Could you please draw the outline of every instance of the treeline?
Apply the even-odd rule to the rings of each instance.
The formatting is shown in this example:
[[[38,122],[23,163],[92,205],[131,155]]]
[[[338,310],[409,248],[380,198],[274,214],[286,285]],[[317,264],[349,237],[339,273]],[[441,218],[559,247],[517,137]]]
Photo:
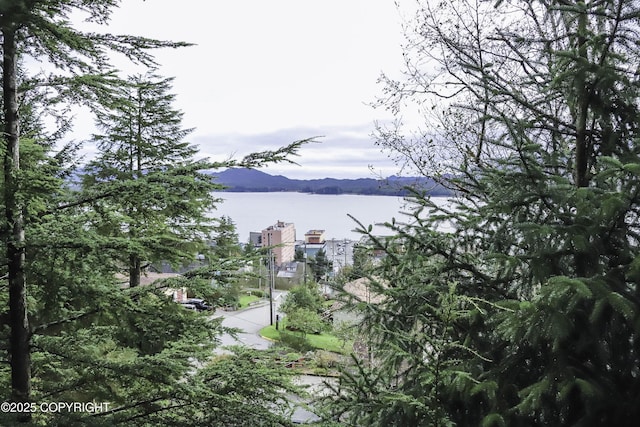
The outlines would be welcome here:
[[[212,175],[217,183],[223,184],[225,191],[236,192],[297,192],[317,194],[349,194],[372,195],[406,196],[411,193],[410,188],[419,191],[423,191],[432,196],[444,196],[451,195],[452,191],[443,183],[427,177],[391,177],[384,179],[361,178],[357,179],[340,179],[330,178],[305,180],[291,179],[281,176],[275,176],[256,170],[235,168],[226,170]]]

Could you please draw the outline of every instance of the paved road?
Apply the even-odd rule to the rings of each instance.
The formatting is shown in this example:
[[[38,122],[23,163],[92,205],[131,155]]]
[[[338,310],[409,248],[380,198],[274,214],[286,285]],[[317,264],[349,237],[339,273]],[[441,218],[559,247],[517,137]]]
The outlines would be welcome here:
[[[237,340],[228,334],[224,334],[221,338],[221,347],[232,345],[244,345],[252,348],[261,349],[268,349],[272,343],[259,335],[259,331],[270,324],[269,318],[270,312],[268,301],[259,305],[237,311],[232,311],[216,310],[215,317],[224,317],[222,325],[228,327],[241,329],[243,332],[238,334]],[[274,321],[279,306],[286,295],[286,291],[280,291],[274,290]]]
[[[221,346],[217,348],[215,352],[222,353],[226,350],[222,347],[232,345],[243,345],[258,349],[266,349],[270,347],[272,342],[261,337],[258,332],[270,323],[269,318],[270,312],[268,303],[237,311],[229,311],[217,310],[215,316],[224,318],[222,323],[224,326],[242,329],[243,333],[238,333],[237,340],[225,333],[221,338]],[[319,420],[318,416],[308,410],[299,396],[289,395],[290,403],[293,410],[292,421],[297,424],[303,424]],[[300,385],[309,387],[310,395],[314,397],[322,394],[324,388],[321,383],[326,378],[301,375],[294,381]],[[278,308],[286,295],[285,291],[274,291],[274,321],[278,313]]]

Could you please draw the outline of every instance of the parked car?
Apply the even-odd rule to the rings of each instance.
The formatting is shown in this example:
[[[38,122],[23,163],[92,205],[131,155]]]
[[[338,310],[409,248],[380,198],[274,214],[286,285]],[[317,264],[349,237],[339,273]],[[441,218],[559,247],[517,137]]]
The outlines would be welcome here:
[[[185,301],[181,302],[180,303],[180,304],[183,308],[191,310],[198,310],[196,306],[197,305],[191,304],[193,303],[188,303]]]
[[[189,304],[194,306],[196,310],[201,311],[210,311],[214,310],[214,307],[208,304],[205,300],[197,298],[189,298],[182,303],[185,304]]]

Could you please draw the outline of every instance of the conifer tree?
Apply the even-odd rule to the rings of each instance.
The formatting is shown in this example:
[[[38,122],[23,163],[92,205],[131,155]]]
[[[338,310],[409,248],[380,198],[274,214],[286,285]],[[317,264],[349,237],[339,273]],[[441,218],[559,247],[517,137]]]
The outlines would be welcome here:
[[[216,224],[213,229],[214,237],[214,244],[211,250],[211,256],[222,259],[236,258],[240,256],[242,252],[235,225],[231,217],[226,216],[222,216],[215,219]]]
[[[153,63],[147,52],[149,48],[177,45],[148,39],[84,33],[77,31],[71,27],[67,18],[71,12],[80,10],[88,14],[88,19],[98,22],[106,22],[114,3],[110,1],[97,1],[90,4],[74,1],[51,1],[39,2],[27,0],[0,3],[0,30],[2,38],[3,70],[3,123],[5,147],[4,154],[4,190],[5,222],[10,231],[7,246],[8,281],[9,285],[10,353],[13,399],[19,402],[28,401],[30,394],[30,352],[29,345],[30,329],[27,311],[25,272],[25,254],[24,203],[19,197],[20,145],[19,108],[17,63],[19,57],[29,55],[46,59],[66,73],[49,77],[42,83],[69,95],[75,90],[74,96],[84,95],[91,99],[103,92],[105,83],[110,79],[105,50],[115,50],[144,63]]]
[[[133,77],[119,89],[117,98],[113,97],[108,105],[97,113],[97,126],[103,133],[94,135],[93,139],[99,151],[97,158],[89,163],[83,177],[85,189],[90,192],[107,183],[117,183],[123,189],[111,197],[95,201],[95,209],[103,213],[105,221],[95,225],[111,236],[129,237],[132,247],[124,253],[123,263],[128,266],[129,286],[138,286],[144,265],[160,261],[187,262],[193,261],[197,252],[204,249],[212,229],[207,214],[212,209],[216,200],[211,191],[219,188],[206,173],[199,170],[204,166],[195,160],[196,148],[183,140],[191,130],[181,128],[182,114],[172,106],[175,96],[170,93],[172,79],[147,74]]]
[[[184,286],[196,288],[204,275],[197,272],[190,276],[142,287],[123,289],[116,273],[120,270],[119,254],[131,246],[131,238],[107,235],[101,230],[89,226],[103,217],[101,210],[93,210],[90,203],[77,204],[79,194],[65,183],[64,153],[52,154],[53,140],[25,120],[26,137],[21,145],[23,186],[21,196],[25,198],[25,257],[30,261],[25,270],[29,299],[30,341],[32,376],[36,385],[30,396],[35,405],[48,401],[69,402],[97,401],[110,403],[110,409],[95,413],[37,413],[32,420],[35,425],[201,425],[242,425],[247,422],[254,424],[268,419],[275,424],[286,422],[283,415],[269,405],[282,399],[281,391],[290,389],[288,376],[262,355],[238,349],[230,357],[212,360],[212,352],[221,329],[219,323],[203,315],[185,310],[165,295],[165,291]],[[4,413],[0,418],[0,424],[15,425],[15,414]],[[9,371],[2,370],[1,381],[8,384]],[[223,395],[241,378],[240,383],[233,386],[233,399]],[[265,391],[261,388],[266,382],[274,386]],[[250,365],[252,372],[242,373]],[[127,183],[119,183],[125,191]],[[25,110],[24,119],[31,117]]]
[[[313,272],[314,281],[319,282],[324,279],[329,270],[331,266],[331,262],[327,258],[326,254],[324,250],[320,249],[311,260],[309,264]]]
[[[446,207],[416,192],[413,198],[415,212],[405,221],[388,222],[396,237],[383,241],[370,236],[387,258],[369,273],[370,293],[380,296],[375,303],[356,302],[363,310],[362,329],[368,333],[370,364],[362,360],[342,377],[339,398],[332,401],[335,415],[361,425],[542,425],[635,425],[638,413],[640,351],[637,325],[640,319],[640,300],[638,296],[640,153],[637,110],[640,95],[636,67],[639,57],[637,29],[638,3],[625,1],[583,2],[458,1],[446,3],[422,1],[408,35],[406,81],[383,78],[388,84],[382,104],[398,111],[413,102],[425,106],[426,132],[405,136],[401,128],[379,129],[379,142],[400,156],[405,166],[429,175],[438,175],[457,195]]]
[[[2,154],[3,255],[6,261],[0,275],[8,284],[0,299],[8,309],[2,312],[3,336],[9,344],[2,348],[5,361],[1,373],[3,400],[39,403],[47,401],[71,402],[92,400],[112,403],[112,409],[99,414],[81,413],[4,413],[0,421],[4,426],[30,420],[39,425],[215,425],[215,414],[223,414],[224,425],[241,425],[254,415],[253,421],[287,422],[266,403],[278,401],[281,391],[290,389],[286,379],[265,362],[241,383],[229,376],[218,376],[220,366],[233,373],[228,365],[210,365],[211,353],[221,325],[171,302],[164,291],[185,281],[159,283],[153,286],[123,290],[115,273],[122,267],[121,254],[144,253],[158,247],[154,239],[166,242],[171,239],[172,250],[166,252],[167,259],[193,250],[174,238],[177,229],[201,239],[198,226],[186,221],[169,224],[169,231],[154,229],[148,240],[114,233],[119,194],[145,194],[152,202],[159,188],[171,184],[177,190],[164,208],[187,215],[193,207],[180,198],[180,190],[189,186],[205,165],[186,162],[160,174],[140,172],[135,179],[103,182],[84,194],[77,193],[70,181],[73,146],[56,153],[51,150],[58,135],[45,135],[28,111],[41,104],[46,114],[66,103],[83,103],[95,109],[120,103],[120,88],[128,86],[109,66],[109,52],[118,52],[143,65],[155,65],[148,49],[186,45],[143,38],[77,31],[71,24],[70,15],[77,13],[98,24],[106,24],[117,1],[41,1],[19,0],[0,2],[0,29],[2,40],[3,139]],[[266,161],[283,161],[304,142],[298,141],[280,149],[253,154],[240,161],[228,161],[224,166],[257,166]],[[19,75],[17,63],[28,56],[49,63],[54,74]],[[246,367],[258,359],[255,353],[240,353],[237,367]],[[210,202],[206,197],[198,201],[203,206]]]

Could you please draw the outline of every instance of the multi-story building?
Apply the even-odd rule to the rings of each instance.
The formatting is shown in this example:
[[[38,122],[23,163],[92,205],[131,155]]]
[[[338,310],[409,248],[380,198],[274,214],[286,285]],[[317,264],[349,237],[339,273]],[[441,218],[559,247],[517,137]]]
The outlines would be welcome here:
[[[250,232],[249,239],[249,244],[256,248],[262,247],[262,232]]]
[[[315,257],[320,250],[326,251],[326,244],[324,234],[324,230],[313,229],[308,231],[305,235],[304,241],[298,243],[297,249],[302,250],[307,258],[311,257]]]
[[[306,233],[305,234],[305,243],[310,244],[324,244],[325,240],[324,235],[324,230],[317,230],[313,229],[315,230],[310,230]]]
[[[295,256],[295,243],[296,237],[294,224],[281,221],[277,221],[276,224],[268,227],[262,231],[261,243],[262,247],[272,247],[276,265],[280,265],[284,263],[293,261]]]

